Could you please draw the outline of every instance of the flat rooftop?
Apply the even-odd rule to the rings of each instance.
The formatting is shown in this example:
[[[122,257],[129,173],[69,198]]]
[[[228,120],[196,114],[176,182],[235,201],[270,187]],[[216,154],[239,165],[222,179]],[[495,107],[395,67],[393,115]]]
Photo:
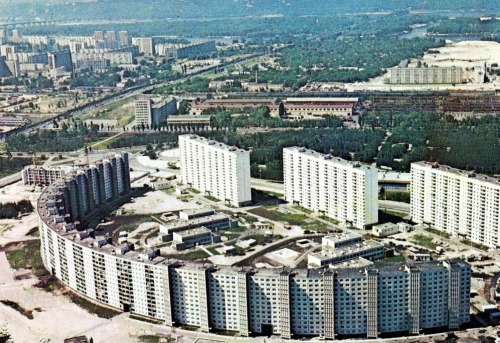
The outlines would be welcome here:
[[[175,235],[179,235],[181,237],[187,237],[202,234],[211,233],[211,231],[205,227],[198,227],[200,228],[191,229],[174,233]]]
[[[239,153],[243,153],[250,154],[250,152],[243,149],[238,148],[234,146],[230,146],[220,142],[214,140],[210,140],[206,138],[199,136],[191,134],[192,135],[185,135],[179,136],[179,139],[192,140],[197,142],[211,147],[211,148],[220,150],[226,152]]]
[[[300,98],[302,97],[292,97],[290,98],[286,98],[285,103],[294,102],[308,102],[317,103],[321,102],[328,103],[355,103],[359,101],[359,99],[354,97],[348,98],[336,97],[338,98],[326,97],[306,97]]]
[[[344,166],[350,168],[354,168],[362,170],[370,170],[375,169],[367,165],[364,165],[359,162],[354,162],[348,161],[338,157],[335,157],[329,154],[325,154],[303,147],[292,146],[294,147],[287,147],[282,150],[287,151],[297,152],[303,155],[320,160],[324,160],[327,164],[328,163]]]
[[[348,240],[357,239],[361,239],[362,237],[361,235],[353,232],[342,232],[344,233],[339,233],[331,235],[325,236],[324,235],[323,239],[328,240],[335,243],[342,242]]]
[[[369,240],[346,246],[339,247],[334,249],[324,249],[320,252],[308,255],[321,260],[343,256],[365,251],[370,250],[376,248],[384,247],[384,245],[378,242]]]
[[[496,178],[486,175],[482,174],[478,174],[472,171],[467,171],[454,168],[449,166],[436,163],[432,162],[421,161],[419,162],[414,162],[413,164],[431,169],[433,169],[463,177],[468,178],[471,180],[476,180],[489,183],[500,186],[500,180]]]

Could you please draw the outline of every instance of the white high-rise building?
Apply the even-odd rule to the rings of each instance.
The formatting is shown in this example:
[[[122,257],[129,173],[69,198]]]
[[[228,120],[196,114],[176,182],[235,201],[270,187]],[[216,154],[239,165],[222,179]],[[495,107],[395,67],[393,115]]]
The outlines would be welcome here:
[[[308,209],[321,212],[330,217],[358,228],[378,222],[378,196],[377,169],[367,166],[363,166],[357,162],[351,162],[303,148],[295,147],[283,148],[284,188],[286,201],[296,203]]]
[[[174,114],[177,110],[177,101],[173,98],[168,98],[162,99],[157,102],[153,102],[153,99],[145,97],[139,97],[134,101],[135,114],[136,126],[144,125],[151,128],[155,125],[160,127],[170,115]]]
[[[492,247],[500,247],[500,181],[494,178],[469,172],[430,162],[418,162],[411,165],[411,212],[412,220],[418,223],[425,223],[439,230],[445,231],[453,235],[461,235],[472,241]]]
[[[181,135],[179,139],[182,179],[184,183],[201,191],[209,194],[221,200],[229,203],[235,206],[242,206],[251,202],[250,169],[250,152],[227,145],[195,135]]]
[[[134,37],[136,38],[132,38],[132,45],[137,46],[139,47],[139,51],[141,54],[148,55],[153,55],[154,53],[154,48],[152,40],[152,38],[140,38]]]

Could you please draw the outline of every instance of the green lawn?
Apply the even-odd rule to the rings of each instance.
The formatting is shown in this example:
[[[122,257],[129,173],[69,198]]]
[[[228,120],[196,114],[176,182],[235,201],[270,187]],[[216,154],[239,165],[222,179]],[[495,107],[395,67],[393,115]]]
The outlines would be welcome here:
[[[383,264],[381,265],[395,263],[400,263],[405,261],[405,257],[401,255],[397,255],[395,256],[389,257],[377,260],[376,261],[375,263],[378,264]]]
[[[489,247],[486,246],[479,243],[476,243],[469,240],[464,239],[464,240],[459,241],[462,243],[473,247],[478,249],[485,250],[485,251],[489,250]]]
[[[293,206],[293,208],[299,211],[303,212],[307,214],[311,214],[315,212],[313,211],[308,209],[301,206]]]
[[[183,260],[194,260],[203,259],[209,257],[209,254],[202,250],[196,250],[191,252],[185,253],[174,254],[168,255],[169,258]]]
[[[121,133],[111,137],[107,137],[107,138],[101,141],[91,145],[92,149],[95,150],[100,150],[107,149],[110,144],[120,139],[120,136],[123,134]]]
[[[20,172],[25,166],[32,164],[32,159],[30,158],[24,158],[14,157],[9,159],[8,157],[0,157],[0,178],[11,175],[12,174]]]
[[[275,210],[269,210],[263,207],[259,207],[254,209],[248,211],[248,212],[261,217],[274,221],[285,221],[292,225],[306,225],[305,219],[308,219],[307,215],[301,214],[288,214]]]
[[[190,188],[192,187],[188,188],[187,187],[187,191],[188,191],[194,194],[200,194],[200,191],[194,188]]]
[[[205,197],[204,195],[204,198],[210,201],[214,202],[218,202],[221,201],[217,198],[210,195],[206,195]]]
[[[130,123],[134,120],[135,115],[133,103],[134,99],[133,97],[119,100],[105,106],[97,108],[99,109],[91,112],[80,117],[81,120],[117,120],[119,128]]]
[[[246,240],[252,239],[256,241],[250,245],[252,246],[259,245],[264,245],[270,243],[279,239],[282,238],[282,237],[278,235],[272,236],[265,235],[261,234],[256,234],[254,235],[250,235],[245,237],[245,241]]]
[[[451,236],[450,234],[433,228],[424,228],[425,231],[438,235],[445,238],[450,238]]]
[[[18,249],[7,251],[6,254],[9,263],[13,269],[31,269],[35,276],[41,276],[47,274],[47,272],[44,266],[41,258],[40,247],[40,241],[33,241],[35,242],[24,243],[23,247]]]
[[[433,240],[433,238],[432,237],[428,237],[423,235],[419,235],[417,234],[408,239],[409,241],[421,246],[424,247],[434,250],[436,249],[437,245],[437,244],[432,242]]]
[[[319,221],[315,220],[315,221],[305,224],[301,227],[305,230],[316,231],[325,231],[334,230],[334,228],[329,225]]]
[[[318,218],[329,222],[333,224],[339,224],[339,221],[337,220],[324,215],[320,215],[319,217],[318,215]]]

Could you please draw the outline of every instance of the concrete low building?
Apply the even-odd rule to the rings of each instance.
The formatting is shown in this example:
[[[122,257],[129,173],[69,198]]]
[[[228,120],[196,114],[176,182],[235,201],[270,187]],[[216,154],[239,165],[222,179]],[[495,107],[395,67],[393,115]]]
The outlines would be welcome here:
[[[212,231],[205,227],[199,227],[199,228],[182,231],[173,233],[172,247],[177,250],[183,250],[201,245],[216,243],[220,241],[220,236],[212,234]]]
[[[398,225],[393,223],[384,223],[386,224],[376,225],[372,227],[372,234],[378,237],[387,237],[396,234],[400,232],[400,229]]]
[[[331,264],[336,264],[360,257],[371,260],[379,259],[384,257],[384,245],[375,241],[370,240],[333,249],[326,248],[324,245],[322,251],[317,253],[308,254],[308,268],[318,268],[325,267]]]
[[[191,230],[196,228],[205,227],[209,229],[213,232],[217,232],[225,229],[231,227],[232,224],[230,216],[220,213],[202,217],[197,217],[192,219],[186,220],[180,220],[160,226],[159,234],[163,241],[169,241],[173,239],[173,233]]]

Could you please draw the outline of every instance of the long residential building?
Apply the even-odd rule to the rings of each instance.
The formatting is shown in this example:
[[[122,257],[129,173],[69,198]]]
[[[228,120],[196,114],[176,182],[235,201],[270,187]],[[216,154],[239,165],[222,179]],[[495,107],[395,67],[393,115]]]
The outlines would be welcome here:
[[[200,262],[181,262],[158,256],[157,252],[136,252],[128,245],[114,245],[110,238],[97,236],[84,225],[101,207],[91,208],[94,198],[99,198],[100,186],[111,179],[118,180],[125,188],[109,200],[118,200],[129,191],[130,180],[125,155],[116,157],[116,166],[121,165],[121,172],[108,173],[101,168],[75,172],[44,189],[37,203],[41,243],[41,257],[47,270],[75,292],[111,307],[162,321],[167,326],[181,325],[197,326],[202,332],[233,331],[242,336],[275,334],[286,340],[297,336],[318,336],[330,340],[340,337],[354,335],[375,338],[383,334],[417,335],[427,329],[454,330],[469,321],[470,286],[471,272],[469,264],[459,260],[398,263],[351,268],[347,267],[316,269],[256,269],[248,267],[220,267]],[[343,237],[336,245],[352,243],[356,238]],[[82,211],[82,205],[88,206],[87,211]]]
[[[397,67],[390,70],[390,83],[393,84],[460,84],[463,80],[463,69],[459,67],[404,67],[406,68]]]
[[[23,184],[28,185],[48,185],[52,184],[57,180],[62,178],[69,174],[73,168],[69,166],[49,166],[27,165],[21,172]]]
[[[298,147],[283,148],[284,188],[286,201],[297,204],[311,210],[323,213],[330,217],[358,228],[363,228],[367,225],[378,223],[378,196],[377,173],[376,168],[362,165],[358,162],[350,162],[339,158]]]
[[[251,203],[250,168],[250,152],[244,150],[195,135],[181,135],[179,139],[180,155],[182,179],[184,183],[201,191],[235,206],[243,206]]]
[[[455,236],[460,235],[472,241],[492,247],[500,247],[500,181],[495,178],[453,168],[435,163],[425,162],[420,162],[411,164],[411,215],[414,222],[426,224]]]

